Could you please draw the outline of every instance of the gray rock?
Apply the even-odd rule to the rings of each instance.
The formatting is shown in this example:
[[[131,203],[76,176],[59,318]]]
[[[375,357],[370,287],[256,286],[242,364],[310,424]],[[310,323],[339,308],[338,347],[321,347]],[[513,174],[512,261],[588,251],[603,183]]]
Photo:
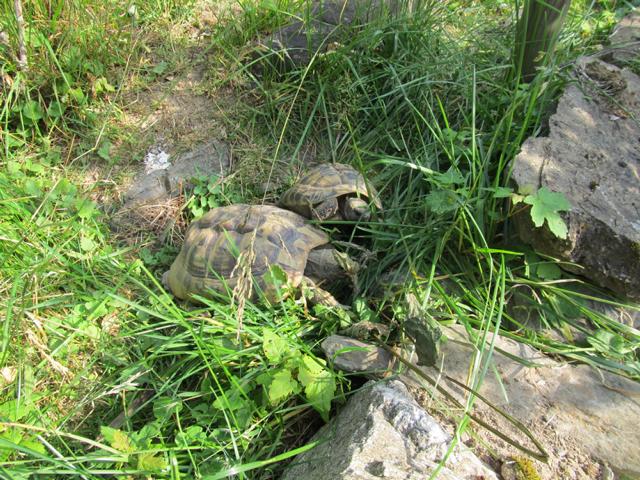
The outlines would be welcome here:
[[[352,373],[359,372],[385,372],[391,370],[393,363],[393,358],[391,354],[379,347],[351,338],[339,335],[331,335],[322,342],[321,347],[327,359],[333,363],[335,367],[343,371]]]
[[[549,466],[538,464],[543,478],[596,478],[591,476],[567,476],[561,471],[565,466],[580,465],[590,457],[609,464],[614,471],[638,478],[640,472],[640,384],[614,374],[596,370],[586,365],[568,365],[552,360],[526,345],[498,336],[495,340],[491,371],[485,378],[479,391],[493,403],[527,424],[550,453]],[[467,382],[469,366],[476,356],[476,349],[468,342],[465,329],[461,327],[448,328],[445,333],[452,340],[443,345],[443,372],[463,383]],[[476,403],[480,417],[490,418],[493,426],[504,432],[515,432],[512,427],[481,404]],[[466,398],[465,392],[451,384],[443,381],[443,385],[461,400]],[[424,368],[430,376],[436,377],[440,372],[432,368]],[[528,367],[513,359],[519,357],[536,366]],[[489,435],[484,439],[494,444],[496,438]],[[568,457],[580,453],[581,459]],[[522,434],[515,437],[521,440]],[[412,372],[410,378],[416,378]]]
[[[181,189],[189,184],[190,180],[199,175],[225,174],[228,170],[230,165],[230,156],[228,147],[215,139],[185,154],[170,159],[170,164],[167,168],[154,170],[149,173],[142,172],[135,180],[125,195],[125,208],[165,201],[179,194]]]
[[[579,265],[564,267],[589,278],[599,285],[634,299],[640,299],[640,127],[637,120],[640,116],[640,78],[629,70],[616,67],[594,59],[583,59],[579,62],[581,78],[590,78],[584,88],[597,84],[598,88],[587,94],[574,85],[569,86],[559,101],[557,111],[550,119],[549,137],[529,138],[514,161],[513,178],[522,192],[533,191],[544,186],[553,191],[564,193],[572,205],[571,211],[564,216],[569,232],[566,240],[558,240],[546,227],[534,228],[527,211],[515,216],[514,221],[520,237],[541,252]],[[606,97],[599,94],[603,89],[608,91],[610,96]]]
[[[387,383],[368,384],[351,398],[340,414],[314,436],[312,440],[321,442],[317,447],[298,456],[283,474],[282,480],[325,480],[329,479],[372,480],[383,478],[389,480],[415,480],[428,478],[447,452],[451,438],[430,415],[418,405],[401,382],[395,380]],[[458,445],[437,478],[447,480],[478,479],[497,480],[496,474],[489,469],[463,445]]]
[[[293,21],[259,41],[260,53],[268,61],[280,71],[286,70],[292,67],[300,67],[308,65],[315,53],[325,53],[334,42],[339,41],[343,38],[348,27],[362,25],[374,16],[386,14],[389,10],[389,5],[395,5],[395,0],[313,0],[308,10],[299,13],[301,20]]]
[[[640,12],[636,9],[621,20],[610,37],[610,45],[611,53],[605,57],[606,61],[622,66],[635,59],[640,58]]]

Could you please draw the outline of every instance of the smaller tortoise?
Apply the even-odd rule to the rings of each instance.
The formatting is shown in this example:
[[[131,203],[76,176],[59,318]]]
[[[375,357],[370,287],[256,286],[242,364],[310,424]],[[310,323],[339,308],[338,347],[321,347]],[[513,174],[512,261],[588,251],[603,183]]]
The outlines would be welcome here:
[[[336,163],[334,164],[322,164],[314,168],[302,177],[300,181],[288,190],[281,198],[280,205],[285,208],[292,210],[310,219],[321,220],[332,220],[367,221],[372,217],[369,205],[372,201],[378,210],[383,208],[376,193],[370,186],[368,189],[364,178],[357,170],[348,165]]]
[[[269,301],[278,301],[279,291],[270,280],[272,266],[276,265],[286,273],[289,284],[296,288],[302,284],[309,286],[312,293],[311,302],[333,306],[340,305],[333,296],[316,285],[321,282],[329,284],[348,278],[347,265],[329,244],[329,238],[324,232],[305,223],[305,219],[296,213],[273,206],[254,206],[239,204],[211,210],[189,226],[182,249],[162,279],[165,284],[179,299],[193,299],[194,295],[211,298],[213,290],[221,293],[236,288],[240,282],[253,280]],[[250,267],[250,276],[243,276],[240,258]],[[257,298],[256,288],[251,288],[253,301]]]

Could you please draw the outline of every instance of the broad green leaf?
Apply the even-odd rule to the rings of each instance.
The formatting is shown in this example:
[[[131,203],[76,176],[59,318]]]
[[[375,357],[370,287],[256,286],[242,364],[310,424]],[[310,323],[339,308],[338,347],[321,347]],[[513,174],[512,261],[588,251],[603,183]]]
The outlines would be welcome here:
[[[47,109],[47,115],[52,118],[57,118],[61,117],[64,113],[65,107],[60,102],[56,101],[52,101]]]
[[[425,198],[425,203],[430,210],[437,214],[444,214],[458,209],[460,196],[451,190],[435,190],[427,195]]]
[[[100,428],[100,432],[108,444],[112,444],[114,440],[114,434],[117,430],[114,428],[106,426],[101,426]]]
[[[31,438],[25,435],[19,443],[22,446],[39,453],[44,454],[47,452],[43,444],[35,438]]]
[[[300,362],[298,375],[298,379],[305,388],[305,396],[309,402],[321,415],[324,420],[327,421],[335,391],[337,387],[334,376],[315,360],[312,357],[305,355]]]
[[[278,364],[286,356],[289,351],[289,348],[286,339],[279,336],[269,329],[265,328],[263,330],[263,348],[266,358],[273,364]]]
[[[524,203],[532,206],[531,213],[531,217],[536,227],[541,227],[546,219],[549,229],[559,238],[565,239],[568,233],[566,225],[560,216],[558,212],[570,210],[571,206],[567,199],[562,193],[554,192],[545,187],[541,187],[536,194],[529,195],[524,199]]]
[[[68,93],[71,97],[76,103],[81,105],[84,104],[85,100],[85,96],[81,88],[72,88],[68,90]]]
[[[362,297],[358,297],[353,303],[353,309],[357,316],[360,321],[376,322],[379,320],[377,315],[368,305],[366,300]]]
[[[268,388],[268,395],[270,402],[274,405],[294,394],[299,393],[300,387],[297,381],[292,376],[290,371],[285,369],[281,369],[273,375],[271,383]]]
[[[506,198],[511,197],[513,193],[513,189],[505,187],[498,187],[494,189],[493,190],[493,198]]]
[[[41,163],[37,161],[26,160],[25,164],[25,168],[30,172],[37,174],[41,174],[45,172],[45,166]]]
[[[35,122],[43,118],[44,112],[42,108],[38,102],[33,100],[29,100],[23,105],[22,112],[23,116],[34,122]]]
[[[78,209],[77,215],[83,219],[90,219],[95,209],[95,203],[87,199],[79,199],[76,204],[76,208]]]
[[[587,337],[588,342],[598,351],[607,354],[615,356],[622,356],[631,353],[635,350],[636,346],[627,341],[621,336],[615,333],[600,329],[592,336]]]
[[[16,175],[21,169],[21,164],[16,161],[10,160],[6,162],[7,171],[12,175]]]
[[[543,263],[538,265],[536,271],[537,276],[545,280],[556,280],[561,277],[562,273],[559,267],[554,263]]]
[[[142,452],[138,456],[137,468],[145,471],[156,472],[160,472],[167,468],[168,465],[165,459],[159,453],[149,452]]]
[[[23,146],[26,143],[22,137],[15,135],[7,134],[2,137],[5,141],[8,148],[15,148]]]
[[[95,81],[94,85],[94,89],[97,95],[98,94],[104,92],[115,92],[115,88],[103,77],[100,77]]]
[[[260,385],[267,387],[269,386],[273,378],[273,377],[271,373],[271,372],[267,371],[260,373],[256,378],[256,382]]]
[[[0,405],[0,421],[19,422],[30,413],[32,412],[34,408],[32,404],[24,401],[25,400],[10,400]]]
[[[109,161],[111,159],[110,155],[111,143],[107,140],[102,143],[100,147],[97,151],[98,156],[105,160]]]
[[[131,443],[129,438],[127,434],[123,431],[106,426],[101,426],[100,429],[102,435],[110,446],[119,451],[123,453],[131,453],[135,450]]]
[[[163,74],[167,69],[168,65],[169,64],[165,61],[161,61],[153,67],[152,72],[159,75]]]
[[[97,245],[90,237],[86,236],[81,236],[80,241],[80,247],[83,251],[88,252],[94,251]]]
[[[314,382],[317,378],[327,372],[324,367],[311,357],[307,355],[303,355],[299,363],[298,379],[303,386],[306,386]]]
[[[167,397],[160,397],[154,401],[153,405],[153,409],[154,415],[157,419],[161,420],[165,420],[176,413],[180,412],[183,408],[183,405],[181,401]]]
[[[268,291],[272,291],[274,293],[274,297],[277,298],[280,296],[279,291],[288,284],[288,277],[285,271],[278,265],[271,265],[268,270],[264,276],[265,286]]]
[[[437,175],[436,179],[440,184],[445,185],[458,185],[463,184],[465,180],[462,174],[452,168],[450,168],[447,172]]]

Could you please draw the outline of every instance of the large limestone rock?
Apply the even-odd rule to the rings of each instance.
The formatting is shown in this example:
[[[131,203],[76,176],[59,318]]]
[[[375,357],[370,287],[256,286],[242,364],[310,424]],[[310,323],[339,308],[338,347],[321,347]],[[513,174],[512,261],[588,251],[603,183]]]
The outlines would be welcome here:
[[[610,41],[609,54],[604,58],[609,62],[621,66],[628,64],[631,61],[640,57],[640,11],[636,9],[621,20],[610,37]]]
[[[298,19],[292,21],[259,41],[259,53],[263,56],[262,61],[268,61],[279,70],[286,70],[293,67],[302,67],[309,64],[314,55],[326,52],[334,42],[340,41],[344,36],[348,27],[361,25],[378,15],[388,14],[389,10],[396,2],[392,0],[314,0],[308,3],[309,8],[299,14]],[[259,67],[256,73],[261,73]]]
[[[595,59],[580,59],[578,71],[583,82],[581,86],[570,85],[559,100],[557,111],[551,118],[548,137],[531,138],[524,143],[521,152],[515,159],[513,178],[521,191],[530,192],[542,187],[565,194],[573,207],[565,217],[569,232],[566,240],[556,239],[546,227],[535,228],[526,212],[515,217],[516,226],[522,239],[532,244],[536,250],[580,265],[569,269],[621,294],[634,299],[640,299],[640,121],[640,78],[628,69],[621,69]]]
[[[418,405],[401,382],[396,380],[385,383],[369,384],[351,398],[346,406],[332,422],[321,429],[311,440],[321,442],[317,447],[298,456],[284,473],[282,480],[377,480],[382,478],[388,480],[422,480],[428,478],[448,450],[451,438],[430,415]],[[490,470],[471,452],[460,445],[449,458],[446,468],[442,468],[437,478],[441,480],[474,480],[480,478],[488,480],[498,480],[496,474]]]
[[[585,479],[600,478],[590,458],[608,464],[618,475],[625,474],[632,478],[640,478],[640,384],[611,373],[596,370],[586,365],[569,365],[552,360],[526,345],[498,336],[495,340],[495,348],[488,373],[478,391],[492,402],[526,424],[550,454],[549,465],[536,463],[542,478]],[[445,332],[449,340],[442,347],[444,373],[465,384],[477,351],[467,340],[466,330],[456,327]],[[501,431],[520,441],[526,438],[478,400],[475,413]],[[497,439],[481,429],[476,430],[495,449],[506,455]],[[442,379],[443,385],[462,400],[466,397],[465,392]],[[437,379],[439,372],[433,368],[425,368],[425,372]],[[520,358],[532,365],[528,367],[513,358]],[[412,373],[409,378],[418,382],[419,378]]]

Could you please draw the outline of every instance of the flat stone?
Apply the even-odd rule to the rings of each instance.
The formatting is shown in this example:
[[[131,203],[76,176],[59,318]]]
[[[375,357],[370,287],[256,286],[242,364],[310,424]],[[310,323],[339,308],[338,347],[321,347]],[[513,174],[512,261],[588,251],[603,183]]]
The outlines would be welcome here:
[[[191,151],[174,158],[170,157],[166,168],[152,170],[148,173],[142,172],[138,175],[125,195],[125,209],[140,205],[161,202],[178,195],[182,188],[186,187],[192,178],[199,176],[222,175],[228,171],[230,164],[230,156],[228,147],[215,139],[199,146]]]
[[[595,59],[582,58],[578,63],[580,78],[590,78],[584,84],[587,94],[575,85],[570,85],[559,100],[557,111],[549,121],[550,131],[548,137],[530,138],[524,143],[520,154],[516,157],[512,177],[521,192],[530,193],[542,187],[564,194],[571,204],[571,211],[564,215],[568,230],[567,240],[557,239],[546,226],[535,228],[526,210],[513,218],[516,228],[523,241],[532,244],[537,251],[578,265],[562,267],[589,278],[597,284],[633,299],[640,299],[640,125],[637,120],[640,116],[640,78],[628,69],[621,69]],[[600,95],[602,89],[607,90],[613,98]]]
[[[571,456],[580,455],[583,461],[592,457],[607,464],[618,474],[625,474],[635,479],[640,475],[640,384],[629,379],[584,365],[569,365],[554,361],[526,345],[497,335],[490,370],[478,391],[490,401],[527,425],[550,453],[549,465],[538,464],[543,478],[584,479],[597,478],[572,466],[582,463]],[[468,341],[464,327],[447,328],[445,332],[450,341],[445,342],[442,348],[443,355],[442,372],[466,384],[472,362],[476,356],[476,350]],[[480,402],[476,402],[476,412],[486,419],[490,418],[492,425],[522,441],[523,435],[518,435],[515,429]],[[442,379],[442,384],[462,401],[466,398],[465,392]],[[432,377],[437,377],[440,372],[432,367],[423,370]],[[506,355],[518,357],[536,366],[528,367]],[[495,445],[495,438],[489,434],[485,440]],[[419,378],[411,373],[408,377],[415,381]]]
[[[429,478],[445,455],[452,439],[429,414],[416,403],[402,382],[394,380],[389,382],[369,383],[352,397],[342,411],[327,425],[317,432],[311,441],[319,441],[319,445],[295,458],[281,478],[285,480],[326,480],[330,479],[355,480],[376,480],[382,478],[389,480],[421,480]],[[481,478],[488,480],[497,480],[497,475],[487,467],[470,451],[463,445],[458,445],[436,478],[446,480],[474,480]]]
[[[351,373],[362,372],[385,372],[391,370],[393,363],[393,358],[391,354],[379,347],[352,338],[339,335],[331,335],[322,342],[321,347],[327,358],[334,366],[340,370]]]

